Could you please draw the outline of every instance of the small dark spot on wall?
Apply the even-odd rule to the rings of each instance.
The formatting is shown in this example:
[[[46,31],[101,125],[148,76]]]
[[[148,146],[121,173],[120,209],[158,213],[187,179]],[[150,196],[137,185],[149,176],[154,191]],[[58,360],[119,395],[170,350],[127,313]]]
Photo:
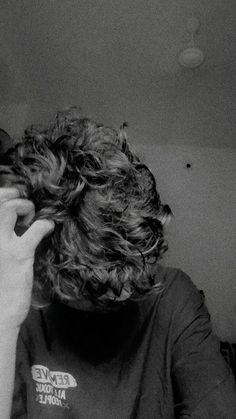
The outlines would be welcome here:
[[[191,163],[187,163],[186,166],[187,169],[189,169],[193,166],[192,165]]]

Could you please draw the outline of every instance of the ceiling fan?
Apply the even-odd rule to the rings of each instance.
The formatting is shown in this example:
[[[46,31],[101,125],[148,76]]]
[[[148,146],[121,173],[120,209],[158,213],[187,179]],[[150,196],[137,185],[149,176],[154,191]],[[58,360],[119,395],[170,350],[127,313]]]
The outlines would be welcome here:
[[[187,23],[186,28],[190,36],[190,41],[187,47],[181,51],[178,55],[178,60],[180,64],[181,65],[188,68],[195,68],[200,66],[203,62],[205,58],[205,56],[203,52],[195,43],[195,37],[199,29],[200,25],[200,23],[197,17],[193,16],[192,17],[188,19]]]

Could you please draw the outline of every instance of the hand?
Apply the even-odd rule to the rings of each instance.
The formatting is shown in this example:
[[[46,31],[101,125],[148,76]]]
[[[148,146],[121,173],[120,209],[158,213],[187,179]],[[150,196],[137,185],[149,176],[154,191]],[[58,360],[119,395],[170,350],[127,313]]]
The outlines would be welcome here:
[[[19,198],[19,191],[14,188],[0,188],[0,311],[0,327],[10,327],[19,328],[26,317],[30,308],[33,277],[33,269],[35,249],[38,245],[44,236],[52,232],[54,228],[54,222],[47,220],[36,220],[20,237],[15,234],[14,229],[18,216],[23,217],[24,223],[29,224],[35,215],[34,204],[28,200]]]

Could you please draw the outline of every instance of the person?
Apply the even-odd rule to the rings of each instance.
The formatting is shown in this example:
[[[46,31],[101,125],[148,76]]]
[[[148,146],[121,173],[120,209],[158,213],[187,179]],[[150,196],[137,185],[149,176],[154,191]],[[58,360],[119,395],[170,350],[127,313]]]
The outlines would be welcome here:
[[[160,261],[167,247],[164,237],[164,225],[171,216],[170,208],[162,203],[156,188],[156,181],[150,170],[138,157],[128,144],[126,130],[124,125],[117,131],[78,115],[75,109],[59,113],[54,122],[45,128],[33,127],[26,130],[22,141],[8,151],[0,168],[0,303],[1,307],[0,372],[0,419],[15,418],[145,419],[172,418],[232,419],[236,417],[236,400],[235,381],[219,350],[219,344],[211,329],[210,317],[201,295],[188,276],[180,270],[163,266]]]

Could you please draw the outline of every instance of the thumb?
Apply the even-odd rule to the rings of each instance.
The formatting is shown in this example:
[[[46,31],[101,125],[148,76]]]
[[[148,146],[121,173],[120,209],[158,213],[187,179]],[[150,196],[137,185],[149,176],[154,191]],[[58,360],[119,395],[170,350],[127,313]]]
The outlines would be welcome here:
[[[24,247],[27,253],[29,253],[28,252],[32,254],[34,253],[36,248],[41,241],[45,236],[50,234],[54,230],[55,226],[54,222],[52,220],[44,219],[35,221],[21,237],[22,240],[24,244]]]

